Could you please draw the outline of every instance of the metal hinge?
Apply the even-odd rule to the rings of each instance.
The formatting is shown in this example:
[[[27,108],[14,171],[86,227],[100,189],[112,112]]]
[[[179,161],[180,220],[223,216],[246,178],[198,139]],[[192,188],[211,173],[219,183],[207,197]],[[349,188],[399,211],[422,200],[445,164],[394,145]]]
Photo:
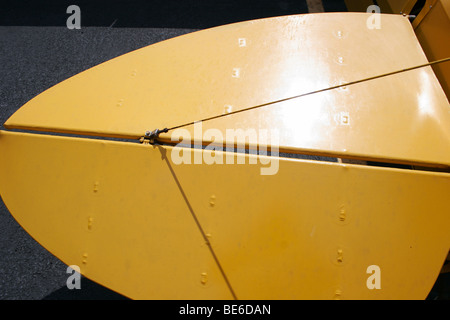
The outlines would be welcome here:
[[[158,135],[162,133],[166,133],[170,130],[167,128],[161,130],[159,129],[157,129],[153,131],[146,131],[144,136],[140,138],[140,142],[143,144],[154,144],[156,139],[160,136]]]

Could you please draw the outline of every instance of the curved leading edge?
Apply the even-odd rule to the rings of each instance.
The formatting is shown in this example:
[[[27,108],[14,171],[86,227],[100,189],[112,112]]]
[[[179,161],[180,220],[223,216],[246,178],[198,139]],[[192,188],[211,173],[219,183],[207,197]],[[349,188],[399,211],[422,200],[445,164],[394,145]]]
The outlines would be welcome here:
[[[261,175],[264,157],[256,158],[256,164],[250,164],[249,155],[237,155],[247,164],[235,165],[176,165],[177,150],[169,147],[157,147],[128,143],[6,132],[0,131],[0,192],[4,201],[18,222],[44,246],[67,264],[79,265],[84,275],[131,298],[174,299],[229,299],[231,287],[239,299],[422,299],[426,297],[438,275],[449,248],[450,204],[447,200],[450,189],[449,174],[272,158],[279,161],[277,175]],[[368,289],[367,283],[372,271],[371,266],[379,266],[379,289]],[[209,156],[210,152],[187,149],[185,156]],[[201,234],[206,234],[217,260],[213,256]]]
[[[289,16],[238,23],[192,33],[137,50],[88,70],[49,89],[26,104],[6,122],[5,127],[46,131],[69,132],[90,135],[139,138],[148,130],[167,128],[309,92],[421,65],[428,62],[407,18],[397,15],[381,15],[379,28],[369,29],[371,15],[362,13],[332,13]],[[233,139],[225,136],[226,129],[279,130],[279,146],[282,151],[309,153],[445,167],[450,166],[450,108],[445,95],[431,68],[427,67],[326,92],[203,123],[204,130],[218,129],[224,137],[214,137],[217,144],[223,139],[233,143]],[[213,139],[211,135],[200,136],[206,144]],[[194,137],[193,128],[187,128],[190,139]],[[160,138],[171,140],[172,131]],[[257,136],[255,144],[262,143]]]

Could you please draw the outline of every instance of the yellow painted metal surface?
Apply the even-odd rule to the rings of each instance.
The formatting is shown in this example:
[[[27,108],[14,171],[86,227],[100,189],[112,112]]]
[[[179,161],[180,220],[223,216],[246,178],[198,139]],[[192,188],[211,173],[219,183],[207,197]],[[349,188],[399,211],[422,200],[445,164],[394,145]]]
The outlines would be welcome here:
[[[416,27],[421,23],[425,16],[429,15],[428,14],[438,2],[438,0],[426,0],[425,3],[425,4],[418,14],[417,16],[412,23],[414,27]]]
[[[331,163],[280,159],[278,174],[263,177],[259,172],[264,163],[250,164],[248,155],[240,155],[246,164],[236,165],[176,165],[173,161],[173,148],[127,143],[0,131],[0,193],[9,210],[23,227],[45,247],[67,264],[76,264],[87,277],[131,298],[174,299],[232,299],[231,288],[239,299],[424,299],[437,278],[450,246],[450,204],[448,200],[450,178],[448,174]],[[368,266],[379,266],[381,273],[381,289],[367,289]],[[184,150],[193,158],[209,151]]]
[[[182,196],[168,169],[161,160],[160,154],[142,146],[98,141],[84,141],[77,139],[13,133],[0,131],[0,149],[2,156],[0,162],[0,194],[7,207],[23,228],[42,245],[68,265],[78,265],[85,276],[126,296],[138,299],[232,299],[231,294],[193,219],[190,215]],[[207,283],[201,284],[205,277],[206,273]]]
[[[440,0],[438,1],[427,1],[424,11],[413,24],[418,38],[429,60],[437,59],[450,56],[450,0]],[[450,64],[445,64],[434,66],[433,69],[449,99],[450,99]]]
[[[360,13],[329,13],[281,17],[244,22],[201,31],[159,43],[130,53],[97,66],[63,82],[41,94],[26,104],[6,122],[4,127],[108,136],[138,138],[148,130],[170,127],[308,92],[428,63],[407,18],[394,15],[382,15],[382,28],[372,30],[366,27],[370,14]],[[445,95],[431,68],[427,67],[396,75],[265,107],[203,124],[205,129],[216,128],[224,134],[225,129],[248,129],[278,130],[280,150],[298,153],[310,153],[342,157],[446,167],[450,166],[450,109]],[[160,136],[167,141],[171,138],[170,134]],[[203,137],[204,143],[209,143],[208,138]]]
[[[449,57],[450,55],[450,0],[426,0],[424,6],[412,23],[421,45],[429,60],[433,61]],[[377,2],[382,12],[391,13],[402,13],[409,14],[418,0],[378,0]],[[440,64],[433,67],[435,73],[448,98],[450,99],[450,64]],[[363,1],[357,0],[345,0],[346,4],[349,11],[365,12],[370,5],[374,5],[373,0],[367,0]]]

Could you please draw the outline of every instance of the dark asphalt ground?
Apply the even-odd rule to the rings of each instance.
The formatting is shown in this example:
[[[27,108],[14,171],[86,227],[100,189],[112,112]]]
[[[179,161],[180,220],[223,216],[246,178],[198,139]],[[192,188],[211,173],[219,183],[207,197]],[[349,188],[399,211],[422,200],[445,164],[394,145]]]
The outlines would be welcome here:
[[[84,70],[133,50],[167,39],[201,29],[239,21],[289,14],[308,13],[305,0],[271,1],[267,0],[241,1],[222,0],[218,1],[173,0],[139,1],[75,1],[55,0],[51,1],[1,1],[0,9],[0,124],[4,123],[15,111],[32,98],[52,86]],[[23,230],[0,200],[0,300],[21,299],[126,299],[119,295],[83,277],[80,290],[69,290],[66,285],[68,267],[41,246]],[[82,21],[80,30],[70,30],[65,27],[68,16],[66,9],[72,3],[81,7]],[[343,0],[324,1],[325,11],[346,11]]]

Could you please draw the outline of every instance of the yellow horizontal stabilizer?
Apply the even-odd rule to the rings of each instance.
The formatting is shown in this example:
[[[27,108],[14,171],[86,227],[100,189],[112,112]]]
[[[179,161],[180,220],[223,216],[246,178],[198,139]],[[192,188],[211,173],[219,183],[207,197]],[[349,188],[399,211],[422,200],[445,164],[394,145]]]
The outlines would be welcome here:
[[[139,138],[148,130],[168,128],[293,96],[417,66],[428,62],[406,17],[398,15],[381,15],[379,29],[368,13],[331,13],[322,14],[288,16],[238,23],[196,32],[140,49],[92,68],[53,87],[28,102],[6,122],[5,127],[12,128],[131,138]],[[200,134],[201,142],[234,143],[233,139],[225,136],[226,129],[240,129],[277,130],[279,137],[277,143],[282,151],[442,167],[450,167],[450,107],[445,95],[431,68],[426,67],[264,107],[203,123],[203,130],[218,129],[224,137]],[[186,127],[189,141],[197,140],[192,127]],[[173,131],[160,137],[170,142]],[[257,145],[264,143],[258,138],[250,144]]]

